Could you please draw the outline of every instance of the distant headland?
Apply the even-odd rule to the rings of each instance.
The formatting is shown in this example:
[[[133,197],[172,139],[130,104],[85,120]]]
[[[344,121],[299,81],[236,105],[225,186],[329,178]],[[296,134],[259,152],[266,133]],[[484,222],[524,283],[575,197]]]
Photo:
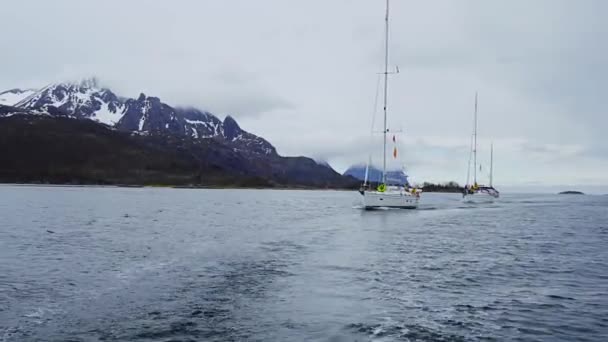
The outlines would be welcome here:
[[[558,194],[560,195],[584,195],[584,193],[579,191],[563,191]]]

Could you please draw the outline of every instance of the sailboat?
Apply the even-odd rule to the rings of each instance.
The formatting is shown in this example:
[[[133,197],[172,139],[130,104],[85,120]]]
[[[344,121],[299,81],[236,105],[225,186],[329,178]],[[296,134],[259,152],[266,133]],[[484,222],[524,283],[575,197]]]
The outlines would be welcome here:
[[[384,118],[383,131],[383,165],[381,182],[374,189],[371,183],[368,183],[366,178],[363,185],[359,191],[363,198],[364,209],[388,208],[417,209],[420,196],[420,190],[414,188],[410,188],[408,184],[401,184],[390,182],[387,178],[387,135],[389,131],[387,127],[388,76],[394,72],[389,72],[388,66],[389,56],[389,0],[387,0],[386,5],[385,28],[385,61],[383,76],[384,74],[383,105]],[[396,147],[392,155],[396,158]]]
[[[475,97],[474,122],[474,126],[471,145],[472,145],[469,160],[469,165],[467,175],[467,181],[463,193],[463,201],[469,203],[491,203],[500,196],[499,191],[493,187],[493,144],[491,145],[490,162],[489,186],[477,184],[477,133],[478,101],[478,96],[476,92]],[[470,184],[471,156],[473,160],[473,184]],[[479,165],[479,170],[481,173],[481,165]]]

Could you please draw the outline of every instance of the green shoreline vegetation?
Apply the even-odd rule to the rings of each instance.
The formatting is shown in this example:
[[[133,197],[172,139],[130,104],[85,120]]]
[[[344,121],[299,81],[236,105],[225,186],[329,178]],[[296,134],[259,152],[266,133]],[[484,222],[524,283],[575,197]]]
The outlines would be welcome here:
[[[0,186],[19,186],[62,187],[93,187],[116,188],[160,188],[183,189],[257,189],[280,190],[329,190],[348,191],[355,190],[357,187],[326,187],[304,186],[293,185],[293,186],[277,184],[271,185],[267,184],[261,185],[247,184],[244,182],[229,184],[161,184],[157,183],[153,184],[122,184],[82,182],[73,181],[71,182],[1,182]],[[426,192],[457,193],[462,192],[462,187],[455,182],[435,183],[424,182],[421,186],[416,186]]]
[[[454,181],[442,183],[436,183],[424,182],[421,187],[424,192],[431,192],[454,193],[462,193],[464,188]]]

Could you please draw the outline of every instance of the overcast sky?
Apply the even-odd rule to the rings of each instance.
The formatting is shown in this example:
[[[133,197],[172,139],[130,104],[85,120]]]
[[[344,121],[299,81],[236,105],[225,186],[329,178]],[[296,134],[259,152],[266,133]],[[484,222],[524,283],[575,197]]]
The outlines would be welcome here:
[[[353,163],[366,161],[370,146],[378,152],[379,135],[369,141],[378,73],[383,67],[383,0],[267,0],[79,1],[4,1],[0,23],[0,90],[18,87],[38,87],[48,83],[94,75],[120,95],[134,97],[141,92],[159,97],[170,105],[192,105],[212,111],[222,118],[227,114],[235,116],[243,128],[270,140],[282,155],[304,155],[327,160],[340,172]],[[495,182],[507,186],[576,184],[581,185],[608,184],[608,114],[605,107],[608,96],[608,1],[598,0],[424,1],[392,0],[391,65],[398,65],[401,73],[391,79],[389,97],[389,127],[404,130],[398,137],[400,158],[414,181],[465,181],[472,124],[474,93],[479,92],[479,150],[486,174],[491,140],[495,149]],[[378,111],[375,128],[382,120]]]

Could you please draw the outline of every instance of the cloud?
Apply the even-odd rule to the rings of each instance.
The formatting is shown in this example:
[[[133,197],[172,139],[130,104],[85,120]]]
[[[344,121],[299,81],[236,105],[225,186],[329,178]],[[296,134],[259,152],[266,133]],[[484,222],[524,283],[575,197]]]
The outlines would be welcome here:
[[[7,47],[0,56],[0,89],[39,86],[59,80],[96,75],[118,93],[133,97],[144,91],[174,105],[195,106],[218,113],[235,115],[243,127],[270,140],[282,154],[326,157],[338,170],[367,159],[370,150],[379,151],[378,144],[368,142],[378,75],[383,66],[383,3],[364,1],[305,1],[259,0],[145,2],[109,0],[102,3],[74,0],[58,0],[49,2],[10,1],[2,8],[7,14],[0,23],[0,46]],[[604,16],[608,11],[608,2],[601,0],[570,1],[552,0],[495,2],[470,0],[456,2],[434,0],[422,2],[392,1],[390,65],[399,65],[401,73],[392,77],[389,88],[389,127],[404,130],[401,140],[403,161],[418,180],[458,180],[466,175],[475,90],[479,92],[479,141],[485,160],[490,142],[495,141],[496,182],[511,183],[539,180],[557,183],[595,180],[608,183],[608,177],[598,171],[606,167],[605,130],[608,124],[605,108],[608,48],[604,42],[608,29]]]

